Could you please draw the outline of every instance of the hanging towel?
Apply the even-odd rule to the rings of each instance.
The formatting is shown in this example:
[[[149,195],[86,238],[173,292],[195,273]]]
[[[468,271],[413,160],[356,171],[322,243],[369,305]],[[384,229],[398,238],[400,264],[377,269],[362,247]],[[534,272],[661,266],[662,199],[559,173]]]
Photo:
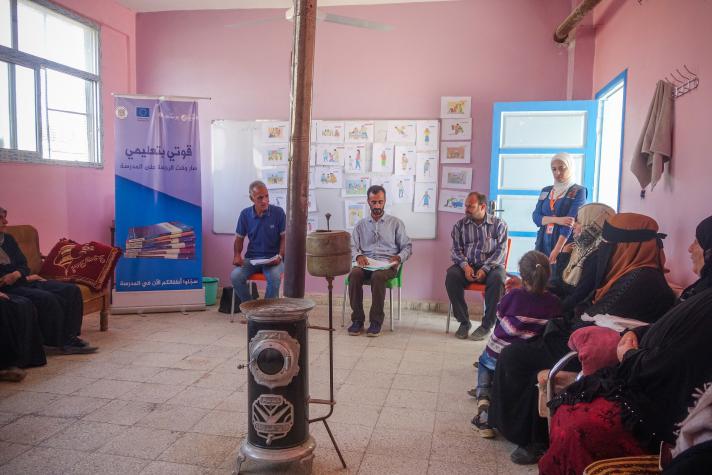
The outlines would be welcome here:
[[[664,164],[671,159],[672,149],[672,138],[674,115],[673,85],[660,79],[657,83],[655,94],[646,117],[641,135],[636,146],[631,164],[631,170],[638,180],[643,190],[649,185],[652,190],[660,179],[664,170]]]

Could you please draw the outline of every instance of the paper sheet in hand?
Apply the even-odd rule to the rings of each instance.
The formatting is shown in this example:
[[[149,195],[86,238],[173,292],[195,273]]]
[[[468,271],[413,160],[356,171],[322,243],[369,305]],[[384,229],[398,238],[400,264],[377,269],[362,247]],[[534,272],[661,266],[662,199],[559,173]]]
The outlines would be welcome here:
[[[366,265],[362,266],[357,263],[358,262],[353,262],[353,267],[362,267],[363,269],[371,271],[387,269],[392,267],[398,264],[397,262],[392,262],[381,260],[367,258],[368,262]]]
[[[278,259],[280,255],[276,255],[270,258],[251,259],[250,262],[253,265],[259,265],[268,264]]]

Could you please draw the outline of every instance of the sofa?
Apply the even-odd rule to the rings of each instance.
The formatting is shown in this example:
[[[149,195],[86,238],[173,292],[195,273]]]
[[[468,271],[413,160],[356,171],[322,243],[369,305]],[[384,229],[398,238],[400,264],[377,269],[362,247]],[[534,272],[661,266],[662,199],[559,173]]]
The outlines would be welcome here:
[[[32,273],[40,274],[44,257],[40,252],[39,243],[39,237],[36,228],[30,225],[16,225],[14,226],[7,226],[6,232],[14,237],[22,251],[27,259],[29,268]],[[110,305],[110,286],[106,285],[101,291],[96,291],[86,285],[80,284],[75,284],[80,288],[83,299],[83,314],[87,315],[98,311],[100,315],[100,331],[108,331],[108,324]]]

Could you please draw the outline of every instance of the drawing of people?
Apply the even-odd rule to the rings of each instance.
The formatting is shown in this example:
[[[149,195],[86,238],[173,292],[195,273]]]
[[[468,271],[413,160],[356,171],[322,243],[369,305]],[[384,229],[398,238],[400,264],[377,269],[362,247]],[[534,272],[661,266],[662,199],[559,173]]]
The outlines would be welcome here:
[[[428,190],[426,190],[421,199],[421,202],[423,207],[428,207],[429,209],[430,203],[430,196]]]
[[[354,162],[354,169],[357,170],[361,170],[361,158],[360,149],[357,149],[356,152]]]
[[[408,167],[408,159],[406,153],[403,153],[401,159],[401,166],[403,171],[406,171]]]
[[[457,135],[464,134],[464,130],[462,126],[459,122],[457,122],[453,124],[452,123],[451,128],[452,130],[454,135]]]
[[[327,150],[325,149],[324,148],[322,155],[322,161],[326,163],[329,162],[329,154]]]
[[[430,175],[431,162],[430,160],[426,160],[423,167],[423,175],[429,177]]]
[[[381,151],[380,157],[381,167],[384,168],[386,167],[387,158],[386,154],[385,149]]]
[[[423,134],[424,136],[424,142],[425,144],[429,144],[430,138],[430,130],[427,126],[424,130]]]
[[[337,149],[334,149],[333,153],[331,156],[332,162],[337,163],[339,159],[339,154]]]
[[[401,181],[400,179],[398,185],[398,196],[401,200],[402,199],[404,198],[405,190],[402,179]]]

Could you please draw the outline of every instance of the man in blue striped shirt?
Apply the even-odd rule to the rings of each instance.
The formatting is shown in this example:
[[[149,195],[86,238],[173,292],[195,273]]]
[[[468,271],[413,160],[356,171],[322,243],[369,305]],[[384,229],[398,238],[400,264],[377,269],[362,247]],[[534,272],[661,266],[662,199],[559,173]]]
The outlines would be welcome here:
[[[483,340],[495,324],[497,304],[503,294],[506,275],[504,267],[507,250],[507,225],[503,220],[487,212],[487,199],[485,195],[477,192],[471,192],[467,197],[465,204],[465,217],[459,220],[453,228],[451,235],[453,242],[451,252],[451,258],[454,263],[447,271],[445,284],[455,317],[461,324],[455,335],[462,339],[467,338],[471,325],[464,294],[466,285],[477,282],[485,284],[485,311],[481,324],[469,337],[473,340]]]

